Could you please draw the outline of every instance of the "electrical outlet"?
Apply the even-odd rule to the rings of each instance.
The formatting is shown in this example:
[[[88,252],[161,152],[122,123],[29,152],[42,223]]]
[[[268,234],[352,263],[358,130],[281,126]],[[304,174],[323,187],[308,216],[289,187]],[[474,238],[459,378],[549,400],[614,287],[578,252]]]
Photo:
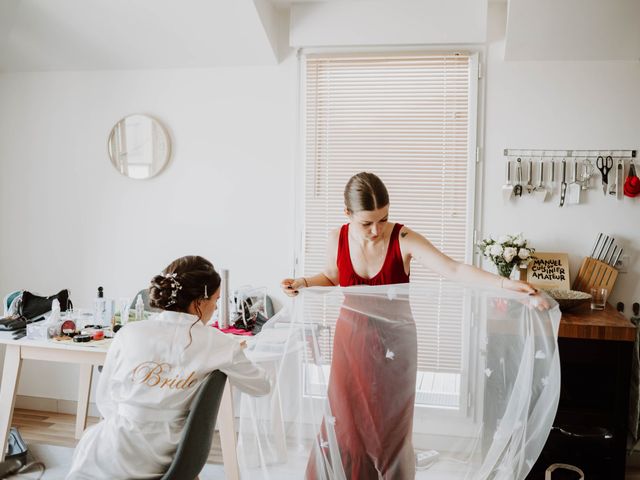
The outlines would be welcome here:
[[[626,254],[620,257],[614,267],[618,270],[619,273],[627,273],[630,261],[630,255]]]

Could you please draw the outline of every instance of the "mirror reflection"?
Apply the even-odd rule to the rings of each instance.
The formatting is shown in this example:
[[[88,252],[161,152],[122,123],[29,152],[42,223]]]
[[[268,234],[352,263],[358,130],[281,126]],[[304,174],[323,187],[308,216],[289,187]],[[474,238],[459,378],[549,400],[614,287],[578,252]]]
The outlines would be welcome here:
[[[155,119],[147,115],[135,114],[121,119],[113,128],[109,137],[108,144],[109,156],[114,167],[122,174],[133,179],[146,179],[157,175],[168,163],[170,156],[170,139],[163,125]]]

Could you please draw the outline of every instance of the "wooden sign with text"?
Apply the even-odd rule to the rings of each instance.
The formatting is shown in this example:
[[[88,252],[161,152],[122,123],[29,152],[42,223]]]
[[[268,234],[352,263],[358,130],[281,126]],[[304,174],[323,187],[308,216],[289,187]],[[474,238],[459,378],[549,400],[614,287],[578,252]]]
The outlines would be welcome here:
[[[527,282],[537,287],[544,289],[557,289],[570,290],[570,285],[568,254],[560,253],[536,252],[534,261],[528,266],[527,273]]]

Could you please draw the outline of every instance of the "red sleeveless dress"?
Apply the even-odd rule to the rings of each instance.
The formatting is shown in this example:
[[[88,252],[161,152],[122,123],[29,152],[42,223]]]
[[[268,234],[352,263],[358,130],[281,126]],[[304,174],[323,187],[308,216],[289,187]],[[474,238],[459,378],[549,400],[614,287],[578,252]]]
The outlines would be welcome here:
[[[369,279],[361,278],[355,271],[351,259],[348,237],[349,228],[349,224],[343,225],[340,231],[337,256],[337,264],[339,272],[339,286],[344,287],[359,285],[386,285],[404,283],[409,283],[409,275],[405,274],[404,264],[400,248],[399,235],[403,225],[395,223],[391,233],[388,248],[384,262],[381,269],[376,275]]]
[[[346,295],[335,329],[328,394],[333,426],[343,468],[347,479],[353,480],[386,479],[402,480],[415,478],[415,457],[412,445],[412,426],[417,364],[416,328],[407,299],[392,300]],[[348,242],[348,224],[341,227],[337,256],[340,286],[397,284],[409,282],[409,276],[405,273],[399,241],[400,224],[395,224],[392,231],[385,260],[380,271],[370,279],[361,278],[353,269]],[[323,424],[318,440],[319,447],[312,454],[307,469],[307,479],[333,478],[331,471],[335,469],[326,446],[332,435],[327,435],[327,425]],[[366,316],[358,311],[376,312],[380,308],[381,316]],[[366,301],[366,306],[357,304]]]

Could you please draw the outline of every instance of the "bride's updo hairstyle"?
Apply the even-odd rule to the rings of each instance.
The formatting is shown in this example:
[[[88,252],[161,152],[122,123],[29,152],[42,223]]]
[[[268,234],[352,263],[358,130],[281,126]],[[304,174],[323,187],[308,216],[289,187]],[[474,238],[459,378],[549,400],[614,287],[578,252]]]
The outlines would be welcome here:
[[[165,268],[161,274],[153,277],[149,290],[150,306],[159,309],[184,313],[188,313],[189,306],[195,300],[205,300],[213,296],[220,286],[221,278],[214,268],[211,262],[199,256],[185,256],[175,260]],[[189,333],[189,342],[185,348],[192,344],[191,328],[203,317],[197,302],[195,308],[198,317],[191,326]]]

